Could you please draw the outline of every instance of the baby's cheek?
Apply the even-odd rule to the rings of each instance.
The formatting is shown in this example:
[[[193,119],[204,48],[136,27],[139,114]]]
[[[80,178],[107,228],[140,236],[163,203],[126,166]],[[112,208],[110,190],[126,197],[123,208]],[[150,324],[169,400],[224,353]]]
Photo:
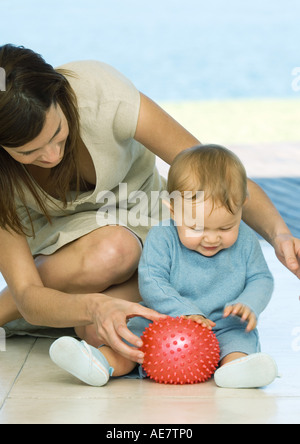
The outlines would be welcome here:
[[[234,245],[238,238],[238,231],[237,233],[233,233],[226,235],[228,236],[223,236],[222,242],[225,248],[229,248]]]
[[[188,248],[191,249],[196,249],[199,245],[201,243],[202,235],[198,233],[193,232],[188,230],[185,230],[185,232],[184,239],[181,240],[184,245]]]

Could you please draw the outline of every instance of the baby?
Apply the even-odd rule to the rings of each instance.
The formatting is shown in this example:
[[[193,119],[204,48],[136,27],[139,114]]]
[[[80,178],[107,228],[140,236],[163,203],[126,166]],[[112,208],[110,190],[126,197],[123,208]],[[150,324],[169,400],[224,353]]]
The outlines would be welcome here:
[[[247,175],[244,167],[235,154],[225,148],[217,145],[195,146],[179,154],[174,161],[169,171],[168,184],[169,201],[164,203],[169,206],[171,218],[163,221],[149,232],[139,266],[139,285],[143,303],[148,307],[173,317],[181,316],[196,322],[215,332],[219,342],[221,351],[220,366],[214,376],[215,382],[219,387],[232,388],[258,388],[272,383],[278,374],[276,363],[269,355],[261,353],[257,325],[259,316],[269,303],[273,290],[273,281],[256,236],[251,229],[241,222],[243,207],[247,201]],[[51,346],[50,355],[55,363],[89,385],[98,386],[105,385],[111,376],[120,376],[129,374],[137,364],[126,359],[107,346],[97,349],[71,338],[61,338]],[[141,336],[150,322],[143,318],[132,318],[127,326],[136,336]]]

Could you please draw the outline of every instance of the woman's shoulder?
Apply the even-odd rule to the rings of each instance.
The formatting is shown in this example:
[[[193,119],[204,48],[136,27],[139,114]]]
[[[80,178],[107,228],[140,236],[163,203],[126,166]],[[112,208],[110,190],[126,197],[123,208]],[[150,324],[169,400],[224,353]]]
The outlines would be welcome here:
[[[107,133],[103,134],[103,127],[110,128],[113,133],[116,140],[126,140],[133,137],[136,129],[140,106],[140,96],[139,92],[131,82],[122,74],[108,64],[93,60],[85,61],[72,62],[61,66],[56,69],[60,69],[67,79],[76,95],[81,119],[81,126],[85,128],[89,133],[96,132],[98,137],[106,137]],[[100,123],[102,125],[99,133]]]

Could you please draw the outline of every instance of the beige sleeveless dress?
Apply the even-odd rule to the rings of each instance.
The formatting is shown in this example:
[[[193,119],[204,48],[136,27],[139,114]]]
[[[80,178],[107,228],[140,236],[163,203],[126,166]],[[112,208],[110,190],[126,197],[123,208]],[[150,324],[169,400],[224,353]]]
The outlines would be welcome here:
[[[28,237],[28,242],[33,255],[43,254],[50,255],[65,245],[103,226],[119,224],[130,228],[143,242],[151,226],[159,220],[159,193],[165,186],[165,182],[158,173],[155,164],[155,155],[133,139],[136,129],[139,114],[140,100],[139,92],[124,76],[108,65],[95,61],[84,61],[70,63],[59,67],[72,71],[76,77],[67,77],[77,96],[79,108],[81,136],[93,160],[97,179],[94,191],[83,192],[74,202],[71,195],[69,205],[65,209],[61,202],[49,196],[47,198],[47,207],[52,218],[51,226],[39,209],[30,193],[26,194],[27,204],[34,225],[35,237]],[[25,209],[19,204],[18,213],[26,226],[30,228],[29,219]]]
[[[112,67],[96,61],[82,61],[69,63],[60,67],[73,72],[74,76],[67,77],[77,96],[79,109],[81,137],[87,148],[94,163],[97,179],[94,191],[83,192],[74,202],[70,197],[70,202],[65,209],[61,202],[49,196],[46,197],[48,210],[52,218],[52,224],[49,223],[39,209],[30,193],[26,194],[27,205],[34,225],[35,237],[28,237],[28,242],[33,255],[50,255],[65,245],[103,226],[119,224],[128,228],[140,239],[144,241],[151,226],[158,222],[160,211],[159,193],[165,188],[165,180],[160,177],[155,165],[155,155],[133,139],[136,129],[140,105],[140,95],[132,83]],[[23,319],[6,325],[7,335],[28,333],[49,336],[44,329],[29,326]],[[31,228],[25,208],[18,204],[18,213],[26,227]]]

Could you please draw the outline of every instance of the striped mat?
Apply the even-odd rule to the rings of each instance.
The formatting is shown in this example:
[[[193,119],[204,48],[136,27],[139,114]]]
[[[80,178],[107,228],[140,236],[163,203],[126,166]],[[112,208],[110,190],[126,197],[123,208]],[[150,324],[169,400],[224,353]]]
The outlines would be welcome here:
[[[294,236],[300,238],[300,177],[298,178],[252,178],[263,189],[273,202],[287,224]]]

